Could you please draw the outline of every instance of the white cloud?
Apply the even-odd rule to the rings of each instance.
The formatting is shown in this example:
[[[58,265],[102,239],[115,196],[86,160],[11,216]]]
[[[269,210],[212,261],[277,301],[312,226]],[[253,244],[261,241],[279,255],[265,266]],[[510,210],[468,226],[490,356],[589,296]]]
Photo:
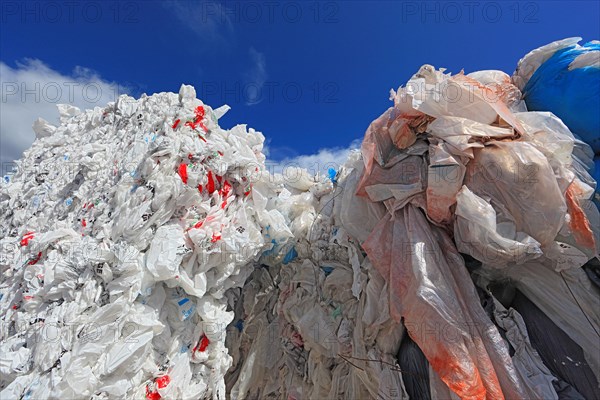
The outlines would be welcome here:
[[[264,98],[261,93],[267,78],[266,65],[266,60],[264,54],[257,51],[253,46],[249,50],[250,58],[252,62],[252,65],[250,69],[245,75],[245,89],[246,105],[252,105],[259,104]]]
[[[233,38],[233,24],[227,10],[223,4],[215,1],[201,1],[179,0],[162,2],[163,6],[173,13],[183,25],[198,35],[203,40],[198,44],[207,45],[214,44],[216,48],[227,48]]]
[[[52,123],[58,123],[58,113],[56,105],[63,103],[71,104],[83,109],[105,106],[108,102],[113,101],[121,94],[130,92],[128,88],[102,79],[97,73],[90,69],[77,66],[70,75],[64,75],[52,69],[41,61],[36,59],[29,59],[22,63],[17,63],[15,69],[0,61],[0,83],[1,87],[0,120],[0,160],[3,164],[3,173],[7,164],[21,157],[22,152],[32,144],[35,138],[32,125],[35,120],[40,117]]]
[[[268,158],[266,162],[270,171],[281,173],[285,168],[292,167],[299,167],[304,168],[312,175],[318,174],[323,175],[327,175],[328,168],[333,168],[337,171],[345,162],[350,152],[359,149],[362,141],[361,139],[355,139],[346,147],[321,148],[317,153],[306,155],[287,156],[278,161]],[[291,152],[289,148],[275,148],[266,146],[265,154],[270,155],[279,155],[283,153]]]

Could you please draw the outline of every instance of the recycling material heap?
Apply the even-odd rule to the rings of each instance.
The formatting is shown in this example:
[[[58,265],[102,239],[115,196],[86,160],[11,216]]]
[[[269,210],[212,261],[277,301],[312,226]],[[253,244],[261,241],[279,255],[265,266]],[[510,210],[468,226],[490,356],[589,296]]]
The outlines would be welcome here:
[[[309,175],[304,169],[291,167],[276,175],[266,169],[262,134],[243,125],[224,130],[217,123],[228,107],[214,109],[197,99],[194,88],[183,85],[178,93],[161,93],[136,99],[125,95],[103,108],[83,111],[69,105],[59,105],[59,126],[38,119],[33,126],[37,138],[0,189],[0,273],[0,399],[148,398],[217,399],[585,399],[600,398],[600,262],[600,215],[594,203],[593,151],[551,112],[529,111],[513,78],[498,70],[451,75],[426,64],[404,85],[391,93],[392,106],[368,126],[361,149],[327,177]]]

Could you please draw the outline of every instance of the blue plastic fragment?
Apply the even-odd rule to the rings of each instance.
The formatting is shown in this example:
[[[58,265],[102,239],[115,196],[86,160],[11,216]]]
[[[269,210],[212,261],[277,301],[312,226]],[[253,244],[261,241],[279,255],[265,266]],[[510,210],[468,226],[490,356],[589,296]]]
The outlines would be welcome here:
[[[283,263],[284,265],[289,263],[295,259],[298,255],[296,249],[295,251],[295,247],[292,247],[286,254],[283,260]]]
[[[329,276],[334,269],[334,267],[328,266],[323,266],[320,268],[324,271],[325,275],[325,276]]]
[[[328,170],[328,174],[329,178],[332,182],[332,183],[336,184],[337,182],[337,177],[336,179],[337,174],[337,171],[333,168],[329,168]]]
[[[191,315],[194,310],[194,306],[193,308],[191,308],[182,312],[182,314],[184,318],[184,320],[187,320]]]
[[[263,254],[264,256],[268,256],[273,254],[276,250],[277,246],[277,241],[274,239],[272,239],[271,242],[273,244],[272,248],[264,251]]]
[[[234,326],[235,326],[241,333],[244,327],[244,321],[241,319],[237,321]]]
[[[178,302],[178,305],[182,305],[188,302],[189,300],[188,298],[184,298]]]

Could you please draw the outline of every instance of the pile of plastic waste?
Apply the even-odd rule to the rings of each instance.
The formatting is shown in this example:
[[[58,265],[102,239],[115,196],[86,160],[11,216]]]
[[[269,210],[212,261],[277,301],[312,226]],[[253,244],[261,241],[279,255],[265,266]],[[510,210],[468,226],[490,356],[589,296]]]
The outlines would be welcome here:
[[[293,231],[298,257],[287,265],[265,263],[265,268],[255,271],[244,288],[235,290],[237,330],[229,332],[227,348],[237,349],[228,382],[232,398],[381,398],[385,399],[500,398],[598,398],[600,322],[598,264],[587,262],[598,254],[600,219],[591,199],[596,184],[589,174],[593,155],[588,145],[578,140],[560,120],[549,112],[528,112],[509,76],[497,70],[451,76],[426,64],[405,86],[390,94],[394,104],[368,127],[360,156],[355,153],[338,174],[335,191],[311,202],[299,195],[295,204],[306,210],[290,217],[311,221],[309,232]]]
[[[393,105],[369,125],[360,152],[352,152],[345,164],[325,178],[294,167],[274,176],[266,170],[262,135],[241,125],[225,131],[217,123],[228,107],[213,109],[196,99],[192,87],[135,100],[123,95],[115,104],[83,112],[68,106],[60,106],[61,124],[57,127],[39,119],[33,126],[38,138],[19,162],[18,172],[0,187],[2,247],[0,297],[0,398],[158,398],[415,399],[600,399],[600,214],[592,201],[596,185],[592,175],[594,152],[557,117],[548,111],[529,111],[515,79],[498,70],[451,75],[426,64],[404,85],[390,94]]]
[[[182,398],[225,397],[224,374],[232,364],[225,343],[225,329],[234,316],[227,308],[227,289],[242,286],[252,271],[247,264],[279,242],[292,236],[281,213],[274,207],[281,190],[264,168],[263,135],[240,124],[229,131],[219,128],[217,121],[229,108],[212,109],[196,99],[194,88],[182,85],[179,95],[166,92],[137,100],[123,95],[115,104],[83,112],[71,106],[60,106],[61,125],[56,127],[38,119],[34,127],[38,139],[19,162],[18,171],[2,189],[2,282],[0,293],[2,319],[0,369],[2,373],[2,398],[78,398],[85,397]]]

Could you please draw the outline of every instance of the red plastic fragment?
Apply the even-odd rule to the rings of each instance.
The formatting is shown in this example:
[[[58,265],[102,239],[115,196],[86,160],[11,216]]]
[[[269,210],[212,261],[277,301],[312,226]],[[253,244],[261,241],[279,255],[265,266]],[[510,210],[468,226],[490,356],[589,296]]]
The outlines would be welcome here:
[[[165,376],[158,377],[155,381],[159,389],[161,389],[165,387],[169,384],[171,380],[169,375],[163,375]]]
[[[214,179],[212,173],[212,171],[209,171],[208,174],[208,178],[207,189],[210,195],[211,194],[215,191],[215,184]]]
[[[34,238],[34,232],[27,232],[24,236],[20,243],[21,246],[26,246],[28,245],[30,240]]]
[[[212,243],[214,243],[221,239],[221,235],[219,234],[213,233],[211,240]]]
[[[225,181],[222,188],[219,190],[219,194],[223,197],[226,198],[229,194],[231,192],[232,186],[226,179]]]
[[[157,400],[161,399],[161,395],[156,391],[150,391],[149,387],[147,385],[146,387],[146,399],[151,400]]]
[[[177,119],[172,126],[172,129],[176,129],[180,122],[180,119]]]
[[[36,258],[30,261],[29,261],[28,265],[34,265],[41,259],[42,253],[43,252],[39,252],[36,257]]]
[[[195,110],[195,116],[194,120],[186,121],[185,125],[190,127],[194,130],[199,126],[206,132],[208,132],[208,128],[204,125],[202,121],[204,117],[205,113],[205,111],[203,107],[202,106],[198,106]],[[206,142],[206,141],[201,135],[200,138]]]
[[[205,114],[205,110],[204,110],[203,106],[198,106],[195,110],[195,114],[197,119],[203,119]]]
[[[199,343],[194,347],[193,351],[199,351],[204,352],[207,348],[210,342],[208,338],[203,334],[200,339]]]
[[[203,335],[200,341],[199,350],[199,351],[203,351],[202,352],[206,350],[210,342],[208,338],[204,335]]]
[[[199,184],[197,188],[200,193],[202,193],[203,188],[201,184]]]
[[[84,229],[87,225],[87,223],[85,219],[82,219],[81,222],[83,228],[84,226]]]
[[[183,163],[179,165],[178,169],[178,173],[182,180],[184,184],[187,184],[188,179],[187,172],[187,165]]]
[[[208,128],[204,125],[202,121],[205,115],[205,111],[203,107],[202,106],[198,106],[195,111],[196,117],[195,121],[206,133],[208,130]]]

